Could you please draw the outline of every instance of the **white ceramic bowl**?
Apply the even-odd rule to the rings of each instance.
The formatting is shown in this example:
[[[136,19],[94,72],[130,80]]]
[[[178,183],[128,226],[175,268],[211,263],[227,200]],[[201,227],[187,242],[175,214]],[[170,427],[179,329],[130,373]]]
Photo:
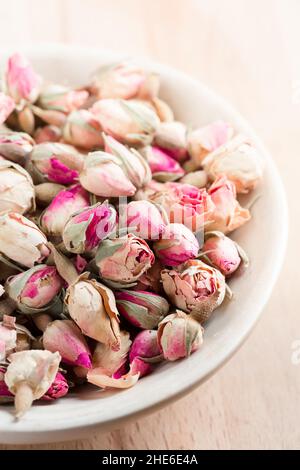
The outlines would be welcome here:
[[[251,263],[250,267],[243,276],[234,278],[230,284],[235,294],[235,299],[217,310],[206,327],[204,346],[187,360],[163,364],[151,375],[142,379],[134,388],[123,391],[109,392],[101,392],[87,387],[80,392],[50,404],[36,404],[19,423],[14,420],[11,406],[0,406],[0,442],[14,444],[59,441],[87,436],[96,429],[107,430],[115,426],[119,426],[130,418],[137,418],[145,413],[158,409],[183,395],[199,385],[216,371],[238,349],[253,327],[270,295],[281,266],[285,249],[287,234],[287,213],[285,196],[282,184],[272,159],[258,138],[241,116],[227,103],[201,83],[177,71],[159,64],[143,61],[144,65],[159,72],[162,80],[161,97],[171,104],[177,118],[192,126],[200,126],[220,118],[230,121],[236,129],[248,135],[259,149],[265,161],[265,173],[263,186],[257,190],[262,195],[253,208],[253,220],[234,233],[234,238],[244,247],[250,257]],[[69,83],[73,85],[84,83],[94,69],[102,63],[114,61],[121,58],[112,53],[76,47],[51,45],[24,49],[24,53],[32,60],[35,67],[42,75],[52,81]],[[12,51],[1,50],[1,69],[5,60]]]

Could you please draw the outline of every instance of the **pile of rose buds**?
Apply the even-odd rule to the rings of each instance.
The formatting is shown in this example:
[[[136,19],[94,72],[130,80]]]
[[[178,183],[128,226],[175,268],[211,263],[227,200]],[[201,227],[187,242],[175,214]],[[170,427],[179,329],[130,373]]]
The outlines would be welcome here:
[[[235,133],[231,125],[221,120],[196,129],[190,129],[183,123],[175,120],[170,106],[159,97],[159,77],[130,62],[104,66],[95,73],[88,85],[75,89],[43,80],[23,55],[15,54],[9,58],[3,75],[0,96],[0,403],[14,401],[17,417],[21,417],[35,400],[54,400],[88,382],[102,389],[131,387],[141,378],[154,370],[158,363],[187,357],[202,346],[205,323],[230,291],[225,282],[238,270],[241,274],[248,262],[245,253],[228,235],[250,220],[250,211],[239,204],[237,194],[251,192],[262,178],[262,159],[246,136]]]

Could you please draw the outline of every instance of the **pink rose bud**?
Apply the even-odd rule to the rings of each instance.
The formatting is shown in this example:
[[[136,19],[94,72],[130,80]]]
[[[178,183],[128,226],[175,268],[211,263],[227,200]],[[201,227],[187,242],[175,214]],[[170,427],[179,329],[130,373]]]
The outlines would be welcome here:
[[[42,262],[48,256],[50,252],[47,246],[47,240],[45,236],[34,223],[18,213],[12,212],[0,215],[0,253],[9,259],[29,268],[34,266],[34,264]]]
[[[130,367],[132,373],[139,373],[141,377],[147,375],[152,372],[154,367],[153,364],[162,360],[160,347],[158,343],[157,332],[156,330],[144,330],[139,333],[135,338],[131,347],[129,355]]]
[[[15,103],[13,99],[5,94],[1,92],[0,93],[0,125],[5,122],[8,117],[12,112],[15,108]]]
[[[225,276],[230,276],[237,270],[241,263],[242,259],[247,264],[244,253],[240,249],[236,242],[235,242],[221,232],[208,232],[206,240],[201,250],[203,254],[202,258],[210,264],[211,264],[221,272]]]
[[[155,242],[153,248],[156,255],[160,260],[162,264],[169,266],[177,266],[190,259],[197,257],[199,250],[199,244],[197,239],[193,233],[186,227],[182,224],[171,224],[165,227],[162,237],[162,239]]]
[[[61,290],[63,286],[63,281],[54,266],[41,265],[34,266],[34,267],[26,271],[11,277],[7,281],[5,285],[5,289],[8,296],[15,301],[18,309],[19,310],[24,313],[34,313],[36,309],[46,308],[51,303]]]
[[[187,131],[186,127],[183,123],[175,121],[170,122],[161,122],[155,134],[154,141],[155,146],[159,147],[171,157],[176,160],[180,162],[186,160],[188,156],[187,149]]]
[[[114,286],[128,286],[136,281],[153,265],[155,258],[153,253],[146,242],[132,234],[126,236],[114,239],[108,239],[103,241],[98,248],[95,259],[97,267],[98,265],[100,277],[108,281]]]
[[[29,351],[23,351],[12,354],[9,358],[10,362],[5,374],[5,382],[9,390],[15,397],[15,402],[16,418],[22,417],[31,406],[33,401],[41,398],[47,392],[54,381],[56,376],[61,358],[58,352],[53,353],[45,350],[31,350]]]
[[[62,132],[60,128],[56,126],[52,125],[46,125],[46,126],[38,128],[35,133],[34,137],[36,144],[38,144],[48,142],[58,142],[60,141],[62,136]]]
[[[91,368],[91,354],[85,339],[80,330],[71,320],[56,320],[50,323],[49,323],[43,335],[43,344],[45,349],[54,352],[58,351],[62,358],[62,361],[73,366],[77,365],[87,368]]]
[[[159,77],[155,74],[147,72],[135,64],[130,62],[123,62],[118,64],[106,65],[97,70],[93,78],[92,88],[99,98],[103,99],[110,98],[119,98],[127,100],[132,98],[151,99],[158,94],[159,84]]]
[[[224,175],[219,175],[209,189],[208,192],[214,204],[214,209],[209,217],[209,222],[206,227],[208,231],[215,230],[220,231],[226,234],[238,228],[251,219],[251,215],[248,209],[241,207],[236,197],[236,192],[235,185]]]
[[[149,146],[145,148],[144,153],[146,157],[148,162],[154,179],[161,182],[174,181],[178,179],[184,175],[184,171],[181,167],[179,163],[171,157],[164,151],[158,147],[153,146]]]
[[[66,189],[60,191],[54,198],[50,204],[45,210],[41,216],[40,221],[41,228],[46,234],[54,236],[62,236],[65,225],[71,216],[76,212],[89,206],[89,196],[86,190],[78,184]]]
[[[192,314],[195,319],[201,323],[207,321],[213,312],[224,300],[226,287],[224,276],[216,269],[206,264],[199,260],[190,260],[181,265],[175,270],[163,270],[161,274],[164,289],[172,304],[184,311]]]
[[[165,224],[161,214],[159,210],[155,205],[148,201],[144,200],[145,201],[131,201],[126,207],[125,215],[127,218],[126,224],[128,231],[133,233],[137,236],[141,238],[151,240],[155,240],[159,239],[161,235],[164,230]],[[120,225],[122,224],[123,220],[120,214]]]
[[[15,163],[24,164],[26,163],[27,158],[32,150],[34,145],[34,141],[31,136],[25,133],[19,132],[13,132],[9,130],[0,130],[0,155],[6,159],[11,161]]]
[[[73,111],[67,118],[66,122],[63,129],[63,135],[64,141],[75,146],[90,151],[102,147],[103,145],[102,129],[99,122],[92,113],[87,110],[82,109],[82,110]]]
[[[69,390],[69,386],[66,379],[65,378],[62,373],[58,372],[57,373],[53,382],[47,392],[43,395],[42,400],[53,401],[51,400],[57,399],[63,397],[67,394]]]
[[[227,142],[232,138],[233,134],[233,129],[231,125],[225,122],[220,120],[221,121],[216,121],[204,127],[191,131],[188,135],[188,147],[189,153],[193,161],[198,168],[202,166],[202,162],[205,157],[211,152],[212,152]]]
[[[23,214],[35,208],[35,192],[32,179],[28,172],[23,168],[15,163],[4,160],[0,160],[0,212],[13,211]]]
[[[192,353],[199,349],[203,342],[203,330],[199,323],[190,316],[179,310],[175,313],[171,314],[166,317],[160,322],[158,330],[158,342],[163,353],[165,359],[172,361],[187,357]]]
[[[43,143],[35,146],[30,156],[30,163],[33,169],[33,173],[39,183],[40,182],[47,180],[62,184],[72,184],[78,181],[79,173],[83,166],[83,155],[78,152],[75,148],[69,145],[58,143]]]
[[[14,100],[18,104],[24,100],[31,103],[35,102],[38,97],[40,90],[41,80],[40,76],[35,73],[32,67],[26,58],[17,52],[9,58],[4,79],[4,85],[7,92]]]
[[[243,135],[239,135],[223,145],[207,156],[203,162],[204,169],[208,174],[209,178],[213,181],[218,177],[222,175],[226,175],[228,179],[234,183],[238,193],[247,193],[255,188],[262,178],[263,172],[263,164],[262,159],[259,153]]]
[[[205,188],[200,189],[193,186],[174,182],[175,183],[166,183],[162,190],[150,195],[149,200],[162,207],[166,212],[171,223],[179,223],[184,225],[189,228],[192,232],[197,232],[203,229],[204,225],[208,219],[214,208],[214,205],[209,194],[207,192]]]
[[[101,241],[115,233],[117,222],[117,213],[114,207],[106,201],[103,203],[98,203],[92,206],[82,209],[72,216],[66,224],[63,231],[63,242],[68,251],[75,253],[81,253],[90,252],[99,245]]]
[[[123,290],[115,293],[117,307],[121,315],[130,323],[138,328],[147,329],[152,329],[156,328],[158,324],[168,313],[169,309],[169,305],[166,299],[154,293],[145,291],[137,291]]]
[[[132,145],[146,145],[151,143],[154,134],[159,124],[159,120],[155,112],[147,105],[141,102],[133,100],[129,101],[114,99],[101,99],[92,106],[91,111],[99,121],[104,132],[125,144]]]
[[[86,101],[88,97],[88,92],[84,90],[73,90],[64,86],[55,84],[51,84],[43,89],[39,97],[38,104],[42,109],[58,111],[67,114],[82,107]]]
[[[118,351],[120,347],[120,343],[119,314],[116,305],[114,294],[109,288],[94,280],[88,280],[86,274],[82,274],[75,283],[71,284],[68,288],[65,300],[70,316],[80,328],[83,334],[109,346],[113,350]]]

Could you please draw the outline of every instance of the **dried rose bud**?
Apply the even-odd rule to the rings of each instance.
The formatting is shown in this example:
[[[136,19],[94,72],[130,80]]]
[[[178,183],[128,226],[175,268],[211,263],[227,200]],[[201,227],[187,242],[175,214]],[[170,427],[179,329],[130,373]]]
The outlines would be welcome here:
[[[75,253],[82,253],[89,252],[98,246],[101,241],[109,237],[113,233],[115,232],[117,224],[117,213],[114,207],[106,201],[103,203],[98,203],[92,206],[83,209],[77,212],[69,219],[64,228],[62,237],[64,244],[68,251]]]
[[[105,133],[113,137],[124,144],[133,145],[146,145],[151,143],[154,134],[159,124],[159,120],[155,112],[148,106],[139,101],[132,100],[128,101],[117,99],[103,99],[98,101],[92,106],[91,111],[99,121]]]
[[[172,361],[187,357],[192,353],[199,349],[203,342],[202,328],[199,323],[190,316],[179,310],[175,313],[171,314],[166,317],[160,322],[158,330],[158,342],[165,359]]]
[[[259,153],[243,135],[239,135],[234,138],[207,156],[203,162],[203,166],[209,177],[213,181],[221,175],[226,175],[228,179],[234,183],[238,193],[246,193],[254,189],[262,178],[263,170],[263,164],[262,159]]]
[[[69,314],[85,335],[95,339],[107,345],[114,350],[118,350],[120,346],[120,335],[118,313],[113,292],[106,286],[93,280],[88,280],[85,274],[82,274],[77,281],[69,286],[66,293],[65,302],[68,308]]]
[[[232,240],[221,232],[209,232],[206,235],[206,240],[201,250],[203,254],[202,258],[210,264],[211,264],[221,272],[225,276],[230,276],[237,270],[241,263],[243,256],[243,260],[246,258],[240,253],[240,248],[237,243]]]
[[[11,277],[7,281],[5,285],[5,289],[8,296],[16,302],[18,310],[24,313],[33,313],[38,309],[45,309],[54,299],[63,287],[63,281],[59,275],[55,267],[42,264],[34,267],[24,272]]]
[[[8,117],[12,112],[15,108],[15,103],[13,99],[5,94],[1,92],[0,93],[0,125],[5,122]]]
[[[220,231],[226,234],[238,228],[251,219],[251,215],[248,209],[241,207],[236,197],[236,190],[234,184],[224,175],[219,175],[209,189],[208,193],[214,204],[214,209],[209,217],[209,222],[206,227],[207,230],[215,230]]]
[[[41,398],[48,390],[54,381],[56,376],[61,358],[58,352],[54,353],[44,350],[32,350],[13,353],[9,358],[10,363],[5,374],[5,382],[9,390],[15,397],[16,418],[22,417],[31,406],[33,401]]]
[[[231,125],[225,122],[220,120],[221,121],[216,121],[208,125],[192,131],[188,135],[188,147],[189,153],[193,161],[198,169],[202,164],[203,159],[211,152],[212,152],[227,142],[232,138],[233,134],[233,129]]]
[[[152,372],[154,367],[153,364],[162,360],[160,347],[158,343],[157,332],[156,330],[144,330],[139,333],[135,338],[131,347],[129,355],[130,365],[130,369],[132,373],[139,373],[140,377],[147,375]]]
[[[29,268],[34,266],[35,263],[40,263],[48,256],[50,252],[47,246],[47,240],[45,236],[34,223],[18,213],[12,212],[0,215],[0,253],[9,259]]]
[[[99,122],[92,113],[87,110],[76,110],[69,114],[63,129],[63,135],[64,141],[75,146],[90,151],[102,147],[103,145],[102,128]]]
[[[161,274],[164,289],[172,304],[185,312],[193,314],[195,319],[202,323],[208,320],[214,310],[223,302],[225,295],[225,278],[218,270],[206,264],[199,260],[189,260],[175,270],[163,270]]]
[[[78,152],[75,148],[67,144],[55,143],[43,143],[35,146],[30,156],[30,163],[33,169],[34,175],[39,183],[40,182],[47,180],[62,184],[71,184],[77,181],[81,170],[83,166],[83,155]]]
[[[137,290],[150,291],[159,294],[162,292],[161,273],[162,267],[161,263],[156,259],[154,263],[138,280],[136,286],[133,286],[133,290]]]
[[[156,255],[160,260],[162,264],[169,266],[176,266],[190,259],[197,257],[199,250],[199,244],[197,239],[193,233],[188,228],[182,224],[170,224],[165,227],[161,240],[156,241],[153,246],[154,251]]]
[[[166,299],[154,293],[145,291],[137,291],[123,290],[115,293],[115,296],[118,309],[121,315],[134,326],[143,329],[152,329],[156,328],[158,324],[168,313],[169,309],[169,305]]]
[[[32,179],[28,172],[23,168],[15,163],[4,160],[0,162],[0,212],[13,211],[22,214],[35,208],[35,192]]]
[[[48,206],[57,195],[59,192],[66,189],[64,185],[57,184],[57,183],[46,182],[36,185],[35,186],[35,191],[36,201],[38,205],[43,206]]]
[[[65,378],[62,373],[58,372],[57,373],[53,382],[50,387],[44,395],[43,394],[42,400],[52,401],[52,400],[60,398],[68,394],[69,388],[68,384]]]
[[[54,125],[46,125],[46,126],[38,128],[35,133],[34,137],[36,144],[38,144],[48,142],[58,142],[60,141],[62,136],[62,132],[60,128]]]
[[[186,127],[183,123],[176,121],[170,122],[162,122],[156,131],[154,139],[155,146],[159,147],[171,157],[176,160],[181,162],[188,158],[187,147],[187,131]]]
[[[152,173],[152,177],[156,180],[161,182],[174,181],[178,179],[184,175],[184,171],[181,167],[179,163],[171,157],[164,151],[158,147],[152,146],[148,146],[143,150],[143,154],[144,154],[149,164]]]
[[[161,191],[159,191],[149,196],[149,200],[162,207],[166,212],[170,222],[173,223],[180,223],[186,226],[193,232],[197,232],[201,230],[213,211],[214,205],[209,194],[207,192],[205,188],[199,189],[193,186],[174,182],[175,183],[166,183]]]
[[[100,275],[105,281],[109,281],[113,284],[116,283],[116,286],[124,286],[129,285],[137,281],[141,275],[151,267],[155,260],[154,255],[146,242],[142,239],[130,234],[126,235],[126,236],[114,239],[108,239],[103,241],[98,248],[95,259],[96,265],[98,266]]]
[[[56,320],[50,323],[49,323],[43,335],[43,345],[45,349],[54,352],[58,351],[62,358],[62,361],[73,366],[77,365],[87,368],[91,368],[91,354],[85,339],[80,330],[71,320]]]
[[[6,159],[11,161],[15,163],[24,164],[26,160],[33,148],[34,142],[31,136],[25,133],[19,132],[14,132],[7,130],[0,130],[0,155]]]
[[[206,172],[202,170],[198,170],[200,171],[196,171],[188,173],[180,179],[179,183],[188,184],[194,186],[198,188],[204,188],[207,184],[208,178]]]
[[[24,100],[31,103],[35,102],[40,92],[41,80],[40,76],[36,74],[28,61],[23,55],[16,53],[8,59],[7,67],[4,78],[4,87],[6,91],[14,100],[18,104]]]
[[[42,109],[49,110],[59,111],[67,114],[73,111],[78,109],[83,106],[86,101],[88,97],[88,92],[84,90],[73,90],[64,86],[55,84],[51,84],[44,88],[39,96],[38,104]]]
[[[78,184],[66,189],[60,191],[54,198],[51,203],[42,214],[40,220],[40,224],[42,229],[46,234],[54,236],[62,236],[63,230],[70,217],[76,212],[89,206],[89,196],[86,190]]]
[[[132,233],[141,238],[151,240],[155,240],[159,239],[164,229],[165,224],[160,211],[155,205],[148,201],[144,200],[145,201],[131,201],[126,207],[125,215],[127,219],[126,224],[128,231]],[[120,224],[122,220],[120,217]]]
[[[159,78],[157,74],[147,72],[132,62],[123,62],[116,64],[106,65],[97,70],[93,78],[92,88],[99,98],[103,99],[110,98],[118,98],[127,100],[132,98],[151,99],[158,94],[159,84]]]

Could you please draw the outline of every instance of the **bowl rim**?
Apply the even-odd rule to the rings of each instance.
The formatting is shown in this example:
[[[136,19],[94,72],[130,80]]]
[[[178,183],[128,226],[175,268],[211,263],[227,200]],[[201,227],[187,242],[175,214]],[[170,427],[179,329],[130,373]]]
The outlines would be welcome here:
[[[251,319],[236,338],[231,342],[223,353],[216,354],[211,366],[198,377],[196,373],[183,384],[178,383],[175,387],[159,399],[154,395],[152,399],[148,399],[146,406],[143,402],[137,402],[133,409],[106,420],[88,414],[76,419],[76,424],[72,426],[72,421],[68,420],[57,429],[47,425],[47,421],[40,422],[38,430],[26,430],[23,426],[6,429],[0,424],[0,442],[7,443],[28,443],[55,442],[62,438],[66,440],[81,437],[96,429],[102,428],[106,431],[117,426],[128,420],[137,419],[142,415],[148,414],[180,398],[193,390],[209,378],[229,360],[247,339],[261,315],[278,277],[283,263],[288,237],[288,211],[285,190],[274,161],[251,126],[229,102],[202,82],[177,69],[159,62],[137,56],[136,60],[156,70],[172,74],[178,79],[183,80],[200,89],[206,94],[209,100],[217,102],[232,119],[237,121],[247,130],[247,134],[263,154],[268,164],[269,175],[276,186],[278,209],[281,220],[276,237],[277,256],[273,260],[273,269],[271,277],[268,281],[265,292],[263,297],[256,301],[255,310]],[[95,58],[98,54],[101,60],[119,60],[124,54],[98,48],[82,46],[74,44],[42,43],[38,45],[26,45],[16,48],[30,57],[53,56],[61,58],[74,55],[85,54]],[[0,52],[4,55],[10,54],[16,50],[15,46],[0,47]]]

